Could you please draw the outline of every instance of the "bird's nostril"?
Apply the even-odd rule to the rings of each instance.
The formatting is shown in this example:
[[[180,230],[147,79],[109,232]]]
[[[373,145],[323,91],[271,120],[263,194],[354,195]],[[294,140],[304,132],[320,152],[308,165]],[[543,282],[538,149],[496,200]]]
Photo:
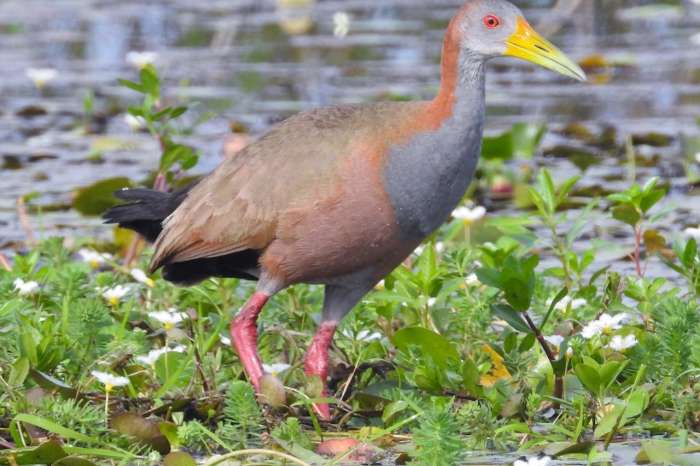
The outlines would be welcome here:
[[[535,44],[535,47],[540,50],[546,53],[548,53],[551,51],[545,47],[538,44]]]

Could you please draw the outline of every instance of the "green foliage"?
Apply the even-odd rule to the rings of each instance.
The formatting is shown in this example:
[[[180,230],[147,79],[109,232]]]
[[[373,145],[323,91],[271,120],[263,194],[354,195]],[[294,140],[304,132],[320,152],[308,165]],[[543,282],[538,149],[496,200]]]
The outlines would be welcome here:
[[[174,181],[174,168],[184,171],[191,169],[198,163],[199,157],[194,149],[186,145],[177,142],[173,139],[177,131],[173,124],[189,110],[187,106],[162,106],[162,81],[155,67],[150,64],[140,70],[139,81],[119,80],[121,85],[139,93],[144,97],[139,106],[131,106],[128,113],[137,118],[142,118],[151,134],[158,140],[162,149],[159,166],[160,173],[164,175],[169,182]]]
[[[465,446],[460,434],[461,426],[454,413],[452,403],[442,399],[432,401],[423,413],[419,425],[413,432],[413,439],[416,451],[413,460],[410,464],[416,466],[449,466],[456,465],[462,454]]]
[[[264,421],[253,390],[250,384],[242,381],[233,381],[229,387],[223,411],[223,419],[218,425],[216,434],[228,444],[235,448],[248,448],[260,445],[260,436],[264,429]]]

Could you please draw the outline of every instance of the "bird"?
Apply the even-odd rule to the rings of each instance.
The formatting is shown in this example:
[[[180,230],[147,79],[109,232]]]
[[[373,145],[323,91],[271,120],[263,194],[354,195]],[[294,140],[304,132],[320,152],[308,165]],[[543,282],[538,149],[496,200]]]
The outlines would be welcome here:
[[[321,321],[304,357],[304,370],[308,380],[320,379],[323,399],[328,397],[329,350],[339,323],[376,285],[402,263],[425,239],[446,222],[467,191],[479,160],[485,117],[485,65],[494,57],[507,56],[525,60],[579,81],[587,79],[580,67],[530,26],[520,9],[506,0],[467,0],[450,21],[443,41],[439,92],[432,100],[338,105],[305,111],[287,119],[220,165],[193,185],[176,192],[167,193],[135,188],[114,194],[126,203],[113,208],[104,215],[106,222],[134,230],[155,244],[149,272],[161,269],[164,279],[186,287],[211,277],[229,277],[258,282],[254,292],[230,322],[231,341],[247,377],[259,393],[265,372],[257,349],[258,317],[266,303],[280,291],[298,284],[324,285]],[[315,402],[312,409],[321,420],[332,420],[329,403]]]

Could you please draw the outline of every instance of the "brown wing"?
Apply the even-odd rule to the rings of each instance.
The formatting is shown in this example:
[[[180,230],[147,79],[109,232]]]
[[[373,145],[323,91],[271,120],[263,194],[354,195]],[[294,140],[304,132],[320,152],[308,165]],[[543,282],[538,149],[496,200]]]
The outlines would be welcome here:
[[[408,104],[384,103],[365,106],[344,106],[321,109],[297,115],[282,123],[261,139],[233,157],[228,159],[196,186],[176,211],[164,222],[163,230],[156,243],[151,268],[156,269],[166,263],[187,261],[202,258],[216,257],[248,249],[263,250],[275,237],[278,217],[282,212],[313,205],[331,194],[338,179],[337,170],[343,157],[350,152],[353,141],[362,141],[370,138],[387,118],[395,116],[398,106]]]

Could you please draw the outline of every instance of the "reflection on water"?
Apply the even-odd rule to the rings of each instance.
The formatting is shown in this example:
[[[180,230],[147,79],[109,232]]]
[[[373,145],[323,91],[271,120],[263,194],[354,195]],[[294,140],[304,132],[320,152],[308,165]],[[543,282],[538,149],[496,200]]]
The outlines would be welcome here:
[[[40,221],[45,232],[108,234],[95,219],[84,219],[60,207],[68,204],[73,188],[116,174],[142,179],[157,161],[157,147],[147,136],[131,133],[123,118],[126,103],[135,96],[116,85],[116,78],[135,74],[124,58],[132,50],[156,51],[171,96],[202,102],[199,112],[214,111],[217,116],[200,125],[187,141],[203,151],[202,172],[217,165],[231,119],[241,121],[257,135],[282,118],[306,108],[334,103],[366,101],[387,98],[429,98],[437,88],[441,32],[462,0],[306,0],[199,0],[141,1],[87,0],[35,1],[5,0],[0,5],[0,65],[4,72],[0,84],[0,167],[4,181],[0,187],[0,248],[23,238],[14,211],[16,197],[35,190],[40,196],[33,202],[46,207]],[[697,133],[696,117],[700,116],[700,61],[691,37],[700,31],[700,6],[690,0],[660,7],[644,1],[582,0],[573,14],[568,7],[576,0],[564,0],[552,11],[552,1],[519,1],[531,22],[554,34],[553,40],[577,59],[597,60],[602,67],[591,75],[593,84],[578,84],[522,63],[500,59],[491,66],[488,83],[489,131],[499,130],[517,121],[545,121],[552,129],[545,142],[545,153],[571,141],[555,131],[573,120],[615,126],[620,140],[629,132],[661,131],[674,137],[670,147],[653,149],[661,162],[637,170],[640,177],[658,173],[671,179],[678,202],[688,192],[680,161],[682,149],[681,133]],[[596,163],[587,170],[583,186],[617,189],[628,184],[617,154],[598,151]],[[96,93],[96,111],[106,134],[84,137],[74,130],[82,124],[82,99],[89,89]],[[48,67],[60,70],[41,97],[24,74],[28,67]],[[577,162],[567,157],[549,157],[539,160],[561,176],[578,173]],[[350,33],[345,39],[333,36],[333,15],[343,9],[351,16]],[[700,222],[700,209],[685,201],[681,227]]]

